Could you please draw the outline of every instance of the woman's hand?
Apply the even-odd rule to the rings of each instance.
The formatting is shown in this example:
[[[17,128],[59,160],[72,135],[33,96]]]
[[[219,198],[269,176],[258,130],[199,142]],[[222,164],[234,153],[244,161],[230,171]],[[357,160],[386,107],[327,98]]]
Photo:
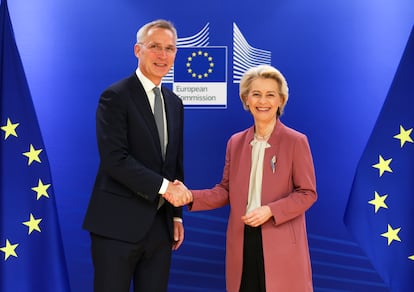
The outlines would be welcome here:
[[[247,225],[253,227],[257,227],[263,224],[267,221],[273,216],[271,210],[269,206],[262,206],[260,207],[255,209],[251,211],[245,215],[241,217],[242,221]]]

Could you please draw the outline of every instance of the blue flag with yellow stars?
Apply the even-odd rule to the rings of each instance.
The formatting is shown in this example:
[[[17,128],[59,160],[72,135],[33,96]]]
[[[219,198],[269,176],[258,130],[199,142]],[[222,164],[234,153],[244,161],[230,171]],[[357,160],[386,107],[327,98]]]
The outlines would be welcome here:
[[[226,82],[226,47],[180,47],[177,51],[174,66],[174,82]]]
[[[344,222],[370,260],[375,269],[392,292],[414,292],[414,145],[413,141],[414,115],[414,30],[412,30],[404,53],[388,94],[357,168],[345,213]]]
[[[49,166],[37,119],[20,57],[16,45],[6,0],[2,0],[0,8],[0,60],[1,64],[0,73],[0,162],[1,166],[0,173],[0,292],[30,292],[34,291],[51,292],[63,292],[70,291],[54,196]]]

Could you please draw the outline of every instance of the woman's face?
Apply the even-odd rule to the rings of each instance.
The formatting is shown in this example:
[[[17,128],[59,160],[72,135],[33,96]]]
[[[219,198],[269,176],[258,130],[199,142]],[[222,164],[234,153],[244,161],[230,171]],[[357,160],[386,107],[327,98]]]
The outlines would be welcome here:
[[[250,90],[246,99],[246,103],[255,120],[255,123],[272,123],[276,118],[277,111],[279,107],[282,103],[282,100],[279,94],[279,86],[277,82],[273,79],[267,78],[259,78],[252,81]]]

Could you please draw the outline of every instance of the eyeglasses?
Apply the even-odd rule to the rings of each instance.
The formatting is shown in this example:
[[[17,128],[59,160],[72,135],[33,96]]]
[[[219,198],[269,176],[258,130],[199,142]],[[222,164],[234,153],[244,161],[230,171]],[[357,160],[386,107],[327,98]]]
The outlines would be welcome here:
[[[176,53],[177,49],[176,47],[171,45],[169,46],[164,47],[160,44],[156,43],[148,43],[150,44],[139,43],[139,44],[144,46],[150,51],[154,53],[160,54],[161,53],[164,51],[167,55],[173,55]]]

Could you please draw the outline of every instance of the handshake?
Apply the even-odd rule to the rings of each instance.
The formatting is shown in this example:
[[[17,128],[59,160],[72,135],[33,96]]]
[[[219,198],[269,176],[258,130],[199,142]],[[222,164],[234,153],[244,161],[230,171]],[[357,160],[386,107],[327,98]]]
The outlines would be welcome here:
[[[175,182],[170,182],[168,185],[166,192],[162,195],[165,200],[166,200],[174,206],[177,207],[183,206],[188,204],[192,202],[193,198],[192,194],[188,189],[181,181],[177,180],[173,181]]]

